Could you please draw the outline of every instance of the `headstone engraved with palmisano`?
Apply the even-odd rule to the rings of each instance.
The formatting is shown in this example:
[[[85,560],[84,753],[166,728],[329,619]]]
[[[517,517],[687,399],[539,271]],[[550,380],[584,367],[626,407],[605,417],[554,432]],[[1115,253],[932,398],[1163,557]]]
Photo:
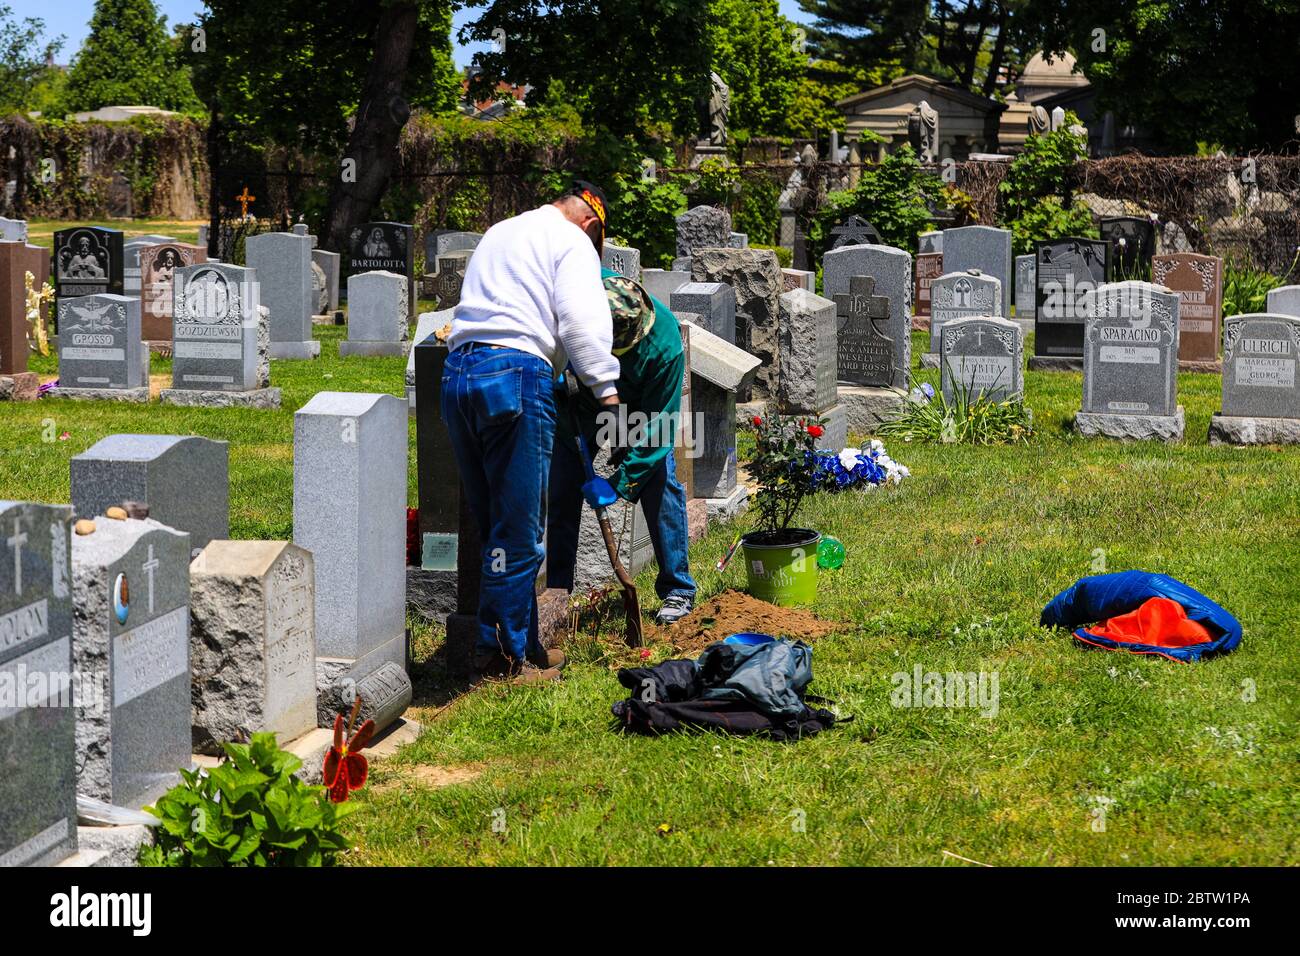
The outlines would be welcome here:
[[[979,316],[999,316],[1002,300],[1000,282],[995,278],[975,271],[960,273],[949,273],[931,282],[931,306],[930,351],[937,355],[940,350],[940,337],[943,326],[958,319]]]

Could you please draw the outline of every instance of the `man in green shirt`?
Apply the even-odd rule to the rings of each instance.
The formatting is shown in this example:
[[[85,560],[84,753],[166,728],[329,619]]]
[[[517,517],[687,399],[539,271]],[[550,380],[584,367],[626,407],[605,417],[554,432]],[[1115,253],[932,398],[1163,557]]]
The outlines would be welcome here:
[[[590,453],[604,445],[614,448],[611,461],[617,469],[608,479],[618,496],[642,506],[659,569],[655,588],[663,603],[655,621],[669,625],[691,611],[696,588],[688,567],[688,532],[685,490],[677,479],[674,446],[678,431],[685,360],[678,321],[670,310],[647,293],[639,283],[606,269],[602,272],[614,324],[614,353],[622,368],[616,387],[622,403],[616,414],[599,406],[585,387],[574,396],[558,399],[556,437],[549,478],[547,544],[547,586],[573,590],[585,471],[575,438],[575,423],[581,428]]]

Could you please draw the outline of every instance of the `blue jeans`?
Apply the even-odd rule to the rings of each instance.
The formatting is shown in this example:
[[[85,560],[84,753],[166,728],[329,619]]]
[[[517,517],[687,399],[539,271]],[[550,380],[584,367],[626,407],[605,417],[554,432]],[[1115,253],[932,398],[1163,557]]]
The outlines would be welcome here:
[[[684,487],[677,481],[674,454],[671,450],[662,463],[643,483],[639,500],[643,510],[659,570],[655,586],[661,600],[672,594],[681,595],[693,600],[697,588],[688,567],[688,523]],[[581,515],[584,501],[580,488],[586,479],[585,467],[574,444],[556,447],[551,463],[548,503],[547,556],[547,586],[573,590]],[[589,439],[588,448],[595,448]]]
[[[482,572],[478,613],[480,650],[500,650],[518,661],[539,650],[535,581],[544,555],[543,537],[546,490],[556,422],[551,367],[545,360],[519,350],[470,345],[456,350],[446,358],[441,386],[442,412],[457,461],[464,494],[477,521],[482,545]]]

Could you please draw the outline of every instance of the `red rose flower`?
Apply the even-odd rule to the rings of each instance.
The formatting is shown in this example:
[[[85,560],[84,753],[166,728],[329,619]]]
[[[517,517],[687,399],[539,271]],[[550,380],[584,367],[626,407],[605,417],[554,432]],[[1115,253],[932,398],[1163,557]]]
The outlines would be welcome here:
[[[824,429],[821,425],[815,425],[808,426],[808,432],[815,438],[821,437],[824,433]]]
[[[762,427],[762,418],[759,416],[753,416],[752,422],[755,427]]]

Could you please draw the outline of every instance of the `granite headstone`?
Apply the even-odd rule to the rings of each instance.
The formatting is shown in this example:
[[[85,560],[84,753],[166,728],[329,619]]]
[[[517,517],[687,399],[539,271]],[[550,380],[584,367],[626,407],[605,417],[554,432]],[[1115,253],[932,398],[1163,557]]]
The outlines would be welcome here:
[[[141,341],[141,303],[138,297],[102,294],[65,299],[57,303],[59,314],[59,394],[65,394],[69,390],[124,391],[143,389],[146,400],[148,383]]]
[[[700,316],[700,326],[734,344],[736,335],[736,296],[732,286],[724,282],[689,282],[673,292],[669,300],[670,309],[676,313],[692,313]]]
[[[139,264],[141,288],[141,334],[145,341],[171,343],[173,334],[174,274],[177,269],[208,261],[207,250],[201,246],[172,242],[173,243],[145,245],[137,251]]]
[[[1009,230],[989,226],[976,225],[945,229],[943,237],[943,266],[947,273],[962,272],[975,268],[1001,282],[1001,306],[996,314],[1004,317],[1010,315],[1013,260],[1012,253],[1012,236]]]
[[[1152,282],[1177,292],[1179,296],[1179,360],[1191,363],[1217,363],[1221,334],[1222,288],[1223,261],[1220,257],[1187,253],[1154,256],[1151,263]]]
[[[952,403],[960,392],[973,401],[980,398],[997,402],[1019,400],[1023,395],[1023,332],[1017,323],[994,316],[957,318],[945,324],[940,340],[941,389],[945,400]]]
[[[823,294],[841,308],[839,359],[841,381],[852,384],[867,385],[863,378],[869,377],[875,385],[881,378],[876,365],[881,358],[880,349],[888,342],[893,371],[887,386],[905,390],[909,385],[911,366],[911,316],[912,264],[910,254],[903,250],[883,245],[850,245],[829,251],[823,258]],[[845,325],[847,314],[837,296],[855,294],[850,282],[856,277],[871,277],[874,281],[872,289],[855,308],[859,313],[846,333]],[[883,305],[888,311],[884,318],[871,314],[871,322],[865,322],[867,305],[875,309]],[[888,301],[882,303],[873,300],[882,298]]]
[[[318,357],[321,344],[313,339],[311,322],[314,311],[310,237],[291,233],[266,233],[249,237],[245,244],[247,266],[256,271],[255,279],[259,288],[258,303],[270,309],[271,357],[278,359],[304,359]]]

